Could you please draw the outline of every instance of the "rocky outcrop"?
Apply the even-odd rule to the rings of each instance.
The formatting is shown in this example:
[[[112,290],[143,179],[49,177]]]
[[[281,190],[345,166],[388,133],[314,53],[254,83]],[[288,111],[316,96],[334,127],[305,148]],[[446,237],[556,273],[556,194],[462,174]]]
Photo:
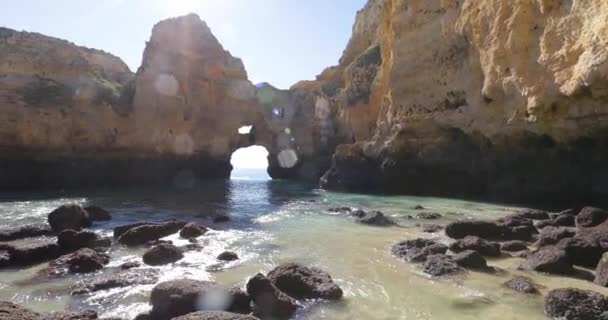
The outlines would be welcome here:
[[[8,301],[0,301],[0,320],[36,320],[40,318],[40,314],[34,312]]]
[[[576,289],[572,288],[566,288],[564,289],[557,289],[550,292],[545,298],[545,312],[549,317],[568,320],[591,319],[604,319],[606,316],[606,310],[608,310],[608,297],[602,295],[596,292]]]
[[[287,263],[279,266],[268,273],[267,277],[278,289],[292,297],[299,299],[318,299],[337,300],[342,298],[343,292],[341,288],[336,284],[328,273],[317,268],[304,266],[296,263]]]
[[[160,244],[146,251],[143,256],[143,262],[148,265],[157,266],[169,264],[181,260],[184,256],[181,250],[175,246],[171,244]]]
[[[606,153],[606,128],[608,61],[606,23],[591,23],[597,19],[604,21],[607,4],[601,0],[571,4],[546,1],[511,3],[495,0],[450,2],[427,1],[371,0],[357,17],[351,42],[338,66],[327,70],[318,77],[319,87],[335,84],[333,101],[340,117],[339,126],[354,143],[338,147],[333,157],[331,169],[323,176],[322,186],[334,189],[451,196],[472,196],[508,200],[568,199],[572,201],[600,202],[605,198],[606,180],[597,175]],[[381,52],[377,60],[367,59],[376,48]],[[372,62],[361,70],[359,59]]]
[[[65,230],[73,230],[78,231],[86,227],[90,227],[92,223],[87,212],[80,205],[69,204],[71,205],[64,205],[52,211],[48,216],[48,222],[54,232],[59,233]]]

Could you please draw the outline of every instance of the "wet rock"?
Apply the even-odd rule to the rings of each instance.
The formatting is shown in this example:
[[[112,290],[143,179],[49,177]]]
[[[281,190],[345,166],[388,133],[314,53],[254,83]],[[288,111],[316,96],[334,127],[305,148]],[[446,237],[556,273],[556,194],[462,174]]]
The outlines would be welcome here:
[[[479,252],[471,250],[466,250],[457,254],[452,257],[455,262],[460,266],[469,269],[484,270],[489,269],[487,262],[483,256]]]
[[[426,210],[424,209],[426,208],[421,205],[417,205],[413,207],[413,210]]]
[[[226,251],[218,255],[217,259],[221,261],[234,261],[239,259],[238,255],[236,253],[228,251]]]
[[[251,298],[248,293],[244,291],[239,288],[233,288],[229,290],[229,294],[232,299],[230,306],[228,307],[227,311],[235,313],[244,314],[248,314],[252,312],[251,305]]]
[[[100,270],[109,262],[109,255],[87,248],[83,248],[73,253],[61,256],[50,263],[47,272],[50,276],[59,276],[69,272],[70,273],[88,273]]]
[[[55,259],[60,256],[60,251],[59,246],[55,243],[34,243],[36,244],[20,245],[0,245],[0,267],[12,267],[27,266],[45,262]]]
[[[178,232],[185,224],[177,221],[171,221],[166,223],[156,224],[149,224],[141,225],[130,228],[119,236],[117,240],[119,243],[130,246],[143,245],[150,241],[154,241]],[[116,235],[116,228],[115,233]]]
[[[608,252],[604,253],[602,258],[598,264],[596,269],[595,272],[595,276],[594,283],[604,287],[608,287]]]
[[[388,226],[395,225],[395,222],[391,219],[385,216],[382,212],[378,211],[365,212],[361,210],[356,211],[351,214],[355,217],[355,221],[359,223],[368,225],[377,226]]]
[[[549,213],[545,211],[541,210],[529,209],[527,209],[515,214],[522,217],[523,218],[534,220],[545,220],[550,219]]]
[[[417,219],[430,220],[436,220],[442,218],[442,215],[438,213],[424,212],[426,213],[421,213],[417,215],[416,216]]]
[[[280,319],[288,319],[295,313],[298,307],[296,300],[295,300],[279,290],[268,278],[261,274],[258,274],[250,279],[247,284],[247,292],[250,296],[256,307],[257,312],[265,317]]]
[[[201,312],[197,312],[189,314],[172,319],[173,320],[260,320],[254,316],[248,315],[219,311],[203,311]]]
[[[535,223],[535,227],[539,230],[540,230],[549,226],[557,226],[556,222],[553,220],[542,220]]]
[[[141,264],[140,262],[132,261],[133,262],[129,262],[123,263],[123,264],[118,267],[123,270],[127,270],[137,268],[141,266]]]
[[[442,231],[444,228],[443,226],[435,224],[426,224],[422,226],[422,228],[423,232],[430,233],[434,233]]]
[[[158,279],[158,272],[155,270],[149,269],[147,270],[143,270],[123,272],[109,275],[104,275],[99,278],[97,278],[90,283],[85,283],[73,291],[72,295],[88,294],[89,293],[117,288],[126,287],[134,285],[151,284],[155,283]]]
[[[567,214],[561,214],[556,217],[553,221],[555,226],[572,227],[574,227],[576,223],[576,217],[575,215]]]
[[[242,301],[242,296],[233,296],[235,291],[226,289],[213,282],[192,280],[188,279],[180,279],[160,283],[154,287],[150,296],[150,302],[152,305],[152,310],[150,313],[150,319],[155,320],[169,320],[179,316],[186,315],[201,309],[223,311],[233,309],[233,301]],[[218,301],[217,297],[225,297],[225,299]]]
[[[419,238],[420,239],[408,240],[400,242],[394,245],[391,250],[392,254],[402,259],[413,262],[424,262],[429,255],[444,254],[449,250],[447,246],[434,240]]]
[[[180,233],[180,237],[187,239],[193,239],[203,235],[208,231],[204,226],[194,223],[188,223],[181,229]]]
[[[425,261],[423,267],[423,272],[433,276],[439,276],[452,275],[461,273],[465,270],[457,264],[452,258],[446,255],[441,254],[437,254],[428,256]]]
[[[510,253],[528,250],[527,244],[526,242],[514,240],[515,241],[508,241],[501,244],[500,247],[501,252],[506,252]]]
[[[484,256],[489,256],[493,257],[500,256],[500,245],[496,243],[490,242],[475,236],[468,236],[451,244],[449,248],[452,252],[461,252],[467,250],[473,250],[478,252]]]
[[[354,210],[350,207],[342,206],[344,207],[337,207],[328,209],[328,212],[333,213],[348,214],[352,212]]]
[[[8,241],[12,241],[22,239],[34,237],[46,236],[50,236],[54,235],[54,233],[50,226],[45,224],[36,224],[32,225],[26,225],[15,228],[6,229],[0,230],[0,242]]]
[[[58,236],[57,241],[59,246],[62,251],[67,252],[72,252],[82,248],[90,248],[107,247],[111,246],[111,239],[101,237],[95,233],[91,231],[85,231],[63,230]]]
[[[148,313],[140,313],[142,314],[138,314],[133,320],[151,320],[150,314]]]
[[[343,292],[341,288],[336,284],[328,273],[320,269],[312,267],[308,267],[294,263],[287,263],[279,266],[268,273],[267,277],[278,289],[292,297],[298,299],[318,299],[337,300],[342,298]]]
[[[40,314],[37,313],[18,305],[11,302],[5,301],[0,301],[0,320],[40,320]]]
[[[87,212],[89,214],[89,218],[93,221],[108,221],[112,219],[112,217],[111,213],[100,207],[96,206],[89,206],[84,208]]]
[[[584,207],[579,213],[576,217],[576,226],[580,228],[584,228],[593,227],[598,225],[602,223],[608,219],[608,212],[602,209],[593,207]]]
[[[148,265],[157,266],[169,264],[181,260],[184,256],[181,250],[175,246],[171,244],[160,244],[145,252],[143,256],[143,262]]]
[[[509,216],[501,219],[495,222],[475,220],[454,222],[447,225],[445,231],[448,236],[455,239],[461,239],[467,236],[475,236],[486,239],[501,240],[518,240],[527,241],[531,239],[533,234],[537,233],[536,229],[533,225],[531,220],[517,216]]]
[[[573,261],[576,265],[594,269],[604,253],[608,251],[608,220],[603,223],[592,228],[579,228],[574,238],[570,239],[564,239],[560,241],[559,245],[567,251],[568,255],[572,257]]]
[[[230,217],[226,215],[221,215],[213,218],[213,223],[226,223],[231,221]]]
[[[539,238],[536,244],[539,247],[556,244],[561,240],[565,238],[570,238],[574,236],[576,232],[574,232],[562,227],[545,227],[540,233]]]
[[[533,281],[533,280],[527,277],[517,276],[512,279],[508,281],[503,284],[504,286],[517,292],[529,294],[538,294],[540,293],[537,286]]]
[[[565,275],[573,273],[572,261],[566,252],[566,251],[556,246],[547,246],[541,248],[536,251],[531,253],[527,256],[526,261],[519,268],[523,270],[533,270],[547,273]]]
[[[552,318],[567,320],[605,320],[608,315],[608,297],[596,292],[571,288],[551,290],[545,298],[545,313]]]
[[[80,230],[83,228],[90,227],[92,223],[86,210],[84,210],[80,205],[64,205],[58,208],[51,212],[48,216],[48,222],[52,229],[55,233],[59,233],[62,231],[70,229],[73,230]]]
[[[98,320],[98,315],[96,311],[90,310],[84,311],[69,311],[55,312],[48,315],[44,316],[43,320]]]

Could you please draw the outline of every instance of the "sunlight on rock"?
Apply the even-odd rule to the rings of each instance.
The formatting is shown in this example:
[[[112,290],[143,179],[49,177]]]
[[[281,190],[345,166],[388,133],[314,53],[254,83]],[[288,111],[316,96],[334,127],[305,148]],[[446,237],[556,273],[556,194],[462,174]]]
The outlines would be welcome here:
[[[280,152],[277,157],[279,164],[282,168],[291,168],[295,166],[298,161],[298,157],[296,152],[292,149],[287,149]]]
[[[238,133],[241,134],[250,134],[251,131],[253,127],[254,126],[250,125],[248,126],[243,126],[238,129]]]
[[[233,81],[229,84],[228,90],[228,94],[232,97],[236,99],[243,100],[253,99],[256,95],[256,91],[254,86],[248,81],[244,80],[239,80]]]
[[[157,76],[154,84],[156,91],[160,94],[167,96],[175,96],[179,89],[179,83],[177,79],[173,75],[167,74],[162,74]]]

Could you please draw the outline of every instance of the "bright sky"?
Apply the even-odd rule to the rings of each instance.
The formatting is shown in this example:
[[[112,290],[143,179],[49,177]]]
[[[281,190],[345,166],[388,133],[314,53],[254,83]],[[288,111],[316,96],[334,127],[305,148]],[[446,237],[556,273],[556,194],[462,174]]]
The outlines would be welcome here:
[[[234,55],[243,59],[251,80],[255,83],[266,81],[280,88],[287,88],[300,80],[312,79],[326,67],[336,64],[350,36],[356,11],[363,7],[367,0],[65,0],[20,0],[3,2],[0,12],[0,25],[14,29],[38,32],[72,41],[77,44],[104,50],[119,56],[135,71],[140,64],[145,42],[149,39],[152,26],[162,19],[194,12],[206,21],[225,48]]]

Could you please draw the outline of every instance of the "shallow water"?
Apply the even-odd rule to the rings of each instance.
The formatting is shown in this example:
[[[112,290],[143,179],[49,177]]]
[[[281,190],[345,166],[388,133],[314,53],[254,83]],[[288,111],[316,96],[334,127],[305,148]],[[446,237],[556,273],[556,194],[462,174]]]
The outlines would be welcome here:
[[[0,198],[0,227],[45,221],[47,213],[63,203],[98,204],[112,212],[114,220],[95,224],[92,229],[101,234],[110,235],[114,226],[142,220],[163,220],[171,218],[207,223],[213,230],[199,239],[204,246],[202,251],[188,252],[183,260],[166,267],[141,267],[159,272],[159,281],[183,277],[216,281],[222,284],[244,286],[248,277],[258,272],[267,272],[281,262],[296,261],[320,267],[329,272],[345,292],[345,300],[337,303],[309,302],[296,319],[487,319],[547,319],[543,314],[542,297],[517,294],[501,287],[501,283],[520,273],[516,269],[521,260],[513,258],[490,260],[488,264],[502,268],[503,272],[492,274],[472,272],[456,278],[432,279],[421,273],[418,265],[405,263],[389,255],[391,245],[399,241],[422,236],[449,240],[441,234],[423,234],[415,224],[426,222],[408,219],[408,215],[418,214],[412,207],[421,204],[431,212],[441,213],[445,218],[430,223],[445,223],[456,219],[479,218],[493,219],[519,209],[514,207],[439,198],[369,196],[326,192],[309,186],[282,181],[255,180],[255,175],[248,174],[226,182],[207,182],[193,189],[178,189],[171,187],[159,189],[125,189],[27,194],[2,194]],[[53,310],[91,308],[97,310],[102,316],[131,319],[140,313],[149,310],[148,297],[153,285],[141,285],[99,292],[86,296],[70,296],[73,287],[100,275],[71,276],[47,281],[31,280],[44,264],[32,268],[0,271],[0,300],[10,300],[42,312]],[[358,225],[346,216],[327,213],[327,209],[342,205],[380,210],[399,221],[400,227],[380,228]],[[526,273],[543,286],[543,294],[554,288],[571,286],[589,289],[608,294],[607,290],[581,280]],[[102,273],[128,261],[140,261],[143,250],[114,245],[111,252],[112,262]],[[222,266],[214,257],[226,250],[236,251],[241,260]],[[228,214],[233,219],[229,224],[213,225],[210,219],[217,214]],[[175,236],[167,237],[179,245],[188,243]]]

